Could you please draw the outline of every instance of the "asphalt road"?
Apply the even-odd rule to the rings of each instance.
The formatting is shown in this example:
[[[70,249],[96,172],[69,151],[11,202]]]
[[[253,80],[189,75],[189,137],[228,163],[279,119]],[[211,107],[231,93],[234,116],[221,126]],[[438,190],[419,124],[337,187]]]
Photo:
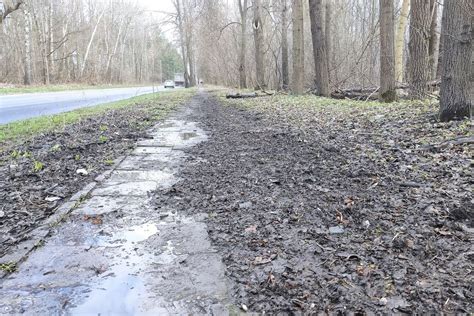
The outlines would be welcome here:
[[[13,95],[0,95],[0,124],[4,124],[16,121],[40,116],[60,113],[69,111],[80,108],[88,107],[100,104],[122,100],[141,95],[165,90],[162,86],[153,88],[154,87],[148,87],[118,88],[110,89],[94,89],[65,91],[61,92],[33,93]]]

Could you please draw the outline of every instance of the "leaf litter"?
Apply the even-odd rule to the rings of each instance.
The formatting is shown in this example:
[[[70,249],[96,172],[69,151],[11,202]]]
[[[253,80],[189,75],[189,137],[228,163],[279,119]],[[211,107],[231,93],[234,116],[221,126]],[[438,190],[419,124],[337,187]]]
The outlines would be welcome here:
[[[207,213],[208,230],[213,244],[223,255],[228,277],[234,282],[233,295],[236,305],[249,312],[284,313],[440,313],[472,313],[474,297],[472,284],[473,238],[471,148],[464,143],[440,148],[431,145],[470,133],[470,122],[439,123],[434,116],[435,107],[425,104],[405,103],[390,105],[339,101],[309,97],[278,96],[274,97],[232,101],[209,97],[194,111],[194,120],[200,121],[210,136],[208,141],[188,149],[190,164],[182,170],[181,180],[165,193],[156,192],[156,207],[171,207],[191,213]]]

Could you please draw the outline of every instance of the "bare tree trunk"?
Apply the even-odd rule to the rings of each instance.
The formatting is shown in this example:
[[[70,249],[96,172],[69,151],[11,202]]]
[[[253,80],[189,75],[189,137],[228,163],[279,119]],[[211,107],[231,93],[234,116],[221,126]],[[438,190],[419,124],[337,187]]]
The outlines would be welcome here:
[[[282,35],[281,39],[282,59],[282,65],[281,63],[282,71],[282,89],[286,91],[289,86],[289,65],[288,34],[288,9],[287,0],[281,0],[282,6],[282,12],[281,23],[282,31],[281,29]]]
[[[438,30],[438,6],[439,8],[438,0],[430,0],[431,23],[430,28],[429,52],[430,79],[436,79],[436,75],[438,59],[439,49],[439,38],[437,28]]]
[[[193,21],[190,21],[189,16],[188,8],[189,2],[183,4],[183,15],[185,35],[186,49],[188,61],[189,71],[189,86],[196,86],[196,77],[194,57],[193,36],[192,32],[193,32],[194,25],[192,25]]]
[[[472,110],[474,94],[474,78],[473,74],[474,60],[473,46],[474,20],[472,13],[472,0],[445,0],[442,20],[443,48],[444,52],[442,60],[440,100],[440,120],[445,121],[467,117],[472,117]]]
[[[323,12],[323,0],[309,0],[310,8],[311,31],[312,35],[313,51],[315,70],[315,89],[317,95],[325,96],[329,96],[329,87],[327,58],[325,34],[324,35]]]
[[[80,72],[80,77],[82,78],[84,74],[85,69],[87,64],[88,58],[92,44],[96,34],[98,26],[105,12],[105,10],[103,10],[100,15],[95,25],[92,33],[88,43],[87,47],[82,64]]]
[[[292,0],[293,4],[292,16],[293,28],[293,70],[292,76],[291,91],[295,94],[304,94],[304,24],[303,5],[302,0]]]
[[[46,21],[40,21],[34,10],[30,11],[33,15],[34,21],[37,31],[36,33],[38,38],[38,42],[40,43],[40,50],[42,65],[43,84],[49,85],[50,81],[49,66],[48,61],[47,28],[45,25]],[[41,26],[40,23],[41,22]]]
[[[380,0],[380,76],[380,86],[379,97],[381,101],[388,102],[393,102],[396,98],[395,68],[394,47],[394,4],[393,0]]]
[[[48,50],[47,54],[49,78],[51,78],[51,74],[55,73],[54,72],[54,41],[53,20],[54,12],[53,1],[55,0],[50,0],[49,6],[48,27]],[[54,74],[53,77],[54,79]]]
[[[181,7],[181,0],[174,0],[174,5],[177,12],[177,23],[179,32],[180,40],[181,52],[183,64],[184,73],[185,87],[188,88],[189,86],[189,81],[188,62],[186,51],[185,39],[184,32],[184,28],[183,17]]]
[[[17,0],[12,4],[14,5],[4,4],[4,1],[0,1],[0,24],[2,24],[2,23],[7,16],[20,8],[21,4],[23,4],[24,0]]]
[[[261,16],[261,0],[254,0],[253,7],[254,11],[253,24],[255,50],[256,70],[256,90],[265,89],[266,84],[265,83],[264,55],[263,50],[264,39],[263,36],[263,26]]]
[[[243,0],[242,4],[241,0],[237,0],[241,19],[241,28],[240,41],[239,64],[239,81],[241,89],[247,88],[246,71],[246,42],[247,24],[248,0]]]
[[[122,33],[123,27],[126,22],[122,21],[120,24],[118,32],[113,51],[111,54],[109,54],[106,66],[106,70],[105,74],[108,81],[109,82],[113,81],[112,80],[112,70],[111,72],[112,65],[112,61],[117,52],[120,41],[120,40]],[[128,22],[127,25],[128,27]]]
[[[25,18],[24,33],[25,31],[24,38],[25,53],[24,58],[24,84],[27,85],[31,85],[32,81],[31,74],[31,33],[30,35],[31,29],[31,18],[29,12],[27,8],[23,8]]]
[[[410,57],[409,66],[410,74],[409,78],[410,92],[410,97],[414,99],[425,98],[427,91],[427,86],[429,70],[429,61],[428,50],[429,42],[430,18],[429,1],[425,0],[412,0],[410,12],[410,36],[409,49]]]
[[[403,82],[404,78],[403,63],[403,55],[404,45],[405,41],[404,41],[407,22],[408,14],[409,12],[410,0],[403,0],[399,18],[397,29],[395,47],[395,64],[396,82]]]
[[[332,9],[331,2],[330,0],[326,0],[325,7],[325,27],[324,31],[326,44],[326,52],[327,60],[326,62],[328,70],[328,86],[331,81],[330,71],[331,69],[331,61],[332,47],[331,38],[332,40],[331,23],[331,14]]]

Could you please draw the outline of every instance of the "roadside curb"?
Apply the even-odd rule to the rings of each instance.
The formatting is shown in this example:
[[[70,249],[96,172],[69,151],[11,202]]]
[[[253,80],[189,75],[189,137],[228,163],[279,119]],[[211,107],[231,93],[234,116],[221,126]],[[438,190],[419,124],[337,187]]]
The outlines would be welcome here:
[[[116,170],[120,164],[127,156],[127,155],[116,158],[111,168],[105,171],[72,196],[69,200],[56,208],[53,215],[48,218],[38,227],[33,230],[30,234],[30,238],[20,243],[14,248],[10,250],[7,254],[0,258],[0,263],[11,265],[14,271],[19,265],[26,260],[30,253],[43,244],[45,239],[52,234],[54,229],[63,222],[70,213],[79,206],[82,202],[98,184],[104,181],[110,176],[112,172]],[[13,272],[8,272],[0,269],[0,279],[2,279]]]

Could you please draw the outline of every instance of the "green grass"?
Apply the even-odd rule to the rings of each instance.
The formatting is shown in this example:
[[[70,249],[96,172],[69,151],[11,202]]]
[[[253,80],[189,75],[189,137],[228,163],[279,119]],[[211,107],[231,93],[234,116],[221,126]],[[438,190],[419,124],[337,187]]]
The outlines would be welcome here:
[[[55,92],[71,90],[97,89],[122,88],[138,86],[145,86],[143,85],[98,85],[76,84],[64,84],[60,85],[46,85],[24,86],[4,87],[0,87],[0,95],[17,94],[30,93],[51,92]]]
[[[40,133],[62,129],[66,126],[77,122],[83,119],[97,115],[100,115],[110,111],[138,105],[144,105],[151,110],[154,119],[158,119],[167,112],[159,108],[159,104],[165,102],[170,105],[177,105],[185,101],[193,95],[197,91],[194,89],[180,89],[162,93],[148,94],[121,101],[109,103],[62,113],[50,116],[45,116],[14,122],[3,125],[0,125],[0,146],[12,143],[22,142]]]
[[[17,269],[17,264],[12,262],[8,262],[10,263],[0,263],[0,271],[3,271],[7,273],[12,273],[16,271]]]

